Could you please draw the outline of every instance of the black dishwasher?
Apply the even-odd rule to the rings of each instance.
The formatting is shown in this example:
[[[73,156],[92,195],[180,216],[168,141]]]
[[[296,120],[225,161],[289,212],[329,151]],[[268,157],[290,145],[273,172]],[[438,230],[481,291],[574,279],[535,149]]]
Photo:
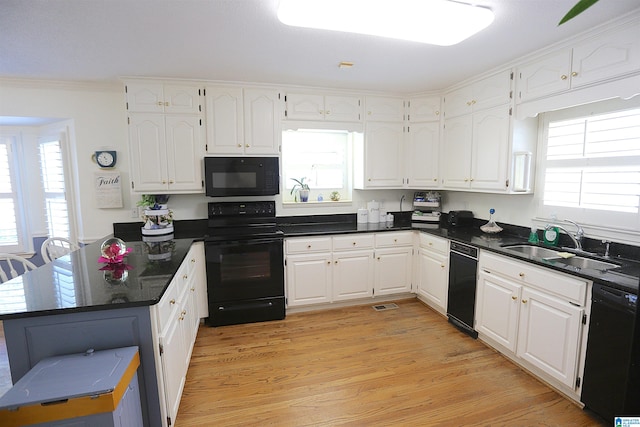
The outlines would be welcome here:
[[[450,250],[449,283],[448,293],[447,315],[449,322],[472,337],[477,339],[478,333],[473,329],[474,321],[474,317],[477,275],[478,253],[477,248],[456,242],[451,241]]]
[[[592,304],[585,362],[584,377],[581,399],[585,406],[608,421],[613,420],[614,416],[640,415],[639,409],[640,402],[629,399],[626,405],[625,400],[632,391],[632,351],[637,305],[637,295],[594,283],[592,294]]]

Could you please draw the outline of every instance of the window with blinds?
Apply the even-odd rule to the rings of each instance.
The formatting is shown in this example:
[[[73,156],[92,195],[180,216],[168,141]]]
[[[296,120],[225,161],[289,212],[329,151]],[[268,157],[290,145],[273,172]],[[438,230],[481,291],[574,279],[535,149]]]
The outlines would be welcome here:
[[[15,148],[13,138],[9,137],[0,137],[0,252],[16,253],[24,250],[24,240],[22,222],[21,223],[22,214],[18,197],[20,192],[17,191],[18,185],[15,167],[15,161],[14,152]]]
[[[48,231],[49,236],[62,237],[69,239],[70,235],[69,215],[65,193],[65,185],[62,152],[60,141],[56,140],[52,141],[44,141],[39,144],[42,181],[44,193],[45,214]]]
[[[636,108],[614,112],[548,122],[547,134],[546,168],[544,178],[544,192],[543,201],[545,205],[636,214],[640,213],[640,109]]]

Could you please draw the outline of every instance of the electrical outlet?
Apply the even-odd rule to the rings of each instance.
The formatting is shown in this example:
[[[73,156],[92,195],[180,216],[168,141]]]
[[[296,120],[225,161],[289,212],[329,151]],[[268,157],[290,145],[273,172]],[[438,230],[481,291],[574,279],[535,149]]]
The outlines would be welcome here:
[[[139,216],[138,207],[133,207],[131,210],[131,218],[138,218]]]

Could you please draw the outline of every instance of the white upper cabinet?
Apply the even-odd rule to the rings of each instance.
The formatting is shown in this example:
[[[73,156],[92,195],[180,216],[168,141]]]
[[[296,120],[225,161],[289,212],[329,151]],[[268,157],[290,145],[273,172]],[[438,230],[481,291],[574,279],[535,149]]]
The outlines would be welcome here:
[[[271,155],[279,153],[280,145],[280,95],[278,91],[269,89],[214,86],[207,86],[205,91],[206,105],[207,139],[206,150],[207,154],[226,155]]]
[[[441,114],[441,100],[440,96],[431,96],[427,97],[421,97],[411,98],[408,103],[408,121],[412,123],[423,122],[430,122],[439,121]]]
[[[404,134],[404,123],[382,123],[373,122],[367,124],[363,143],[357,143],[354,152],[354,180],[356,188],[398,188],[402,187],[405,174],[404,168],[405,160],[403,156]]]
[[[461,115],[468,114],[484,109],[500,105],[507,104],[511,101],[511,86],[512,74],[511,70],[506,70],[445,94],[444,99],[444,104],[445,118],[450,118]]]
[[[207,142],[207,153],[214,154],[243,154],[244,150],[243,102],[242,93],[242,88],[207,86],[205,89],[206,106]]]
[[[401,98],[379,97],[373,96],[367,96],[365,99],[365,110],[366,108],[365,120],[369,121],[398,122],[403,122],[405,118],[405,101]]]
[[[406,183],[409,188],[426,188],[433,189],[439,187],[440,167],[440,124],[438,120],[434,122],[412,123],[408,126],[405,148],[405,163],[408,174],[406,178]]]
[[[202,160],[204,153],[204,130],[201,119],[197,116],[185,115],[164,115],[139,113],[131,116],[129,120],[129,139],[132,170],[131,168],[132,191],[139,192],[200,193],[204,191],[203,184]]]
[[[161,113],[184,114],[199,114],[201,111],[200,97],[202,92],[202,86],[181,84],[164,84],[160,82],[132,82],[125,85],[127,103],[128,112],[144,112]]]
[[[515,192],[531,192],[532,188],[514,188],[514,177],[527,176],[523,181],[529,182],[532,172],[528,165],[515,161],[515,154],[526,153],[530,156],[534,154],[537,140],[536,119],[530,119],[518,121],[513,118],[511,83],[514,75],[509,69],[451,92],[445,96],[445,116],[440,169],[442,188],[504,193]]]
[[[640,73],[640,27],[637,20],[629,25],[615,30],[606,32],[567,48],[556,51],[538,60],[518,67],[517,76],[517,102],[522,102],[579,88],[610,79],[616,78],[626,75]]]
[[[357,122],[361,121],[362,110],[360,97],[354,96],[349,96],[327,95],[296,93],[288,93],[285,97],[286,110],[285,113],[287,119],[294,120],[322,120],[344,122]]]
[[[281,137],[281,126],[280,122],[281,118],[280,94],[277,90],[269,89],[252,88],[244,90],[243,102],[244,106],[244,153],[249,155],[270,154],[279,154]]]

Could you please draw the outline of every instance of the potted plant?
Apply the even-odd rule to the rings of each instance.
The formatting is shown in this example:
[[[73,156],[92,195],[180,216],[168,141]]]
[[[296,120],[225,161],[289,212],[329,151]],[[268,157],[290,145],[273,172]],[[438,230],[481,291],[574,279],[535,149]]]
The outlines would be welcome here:
[[[301,202],[307,202],[308,200],[310,190],[308,184],[304,183],[306,177],[299,178],[301,179],[291,178],[296,183],[291,190],[292,195],[296,192],[295,198],[298,202],[298,194]]]

